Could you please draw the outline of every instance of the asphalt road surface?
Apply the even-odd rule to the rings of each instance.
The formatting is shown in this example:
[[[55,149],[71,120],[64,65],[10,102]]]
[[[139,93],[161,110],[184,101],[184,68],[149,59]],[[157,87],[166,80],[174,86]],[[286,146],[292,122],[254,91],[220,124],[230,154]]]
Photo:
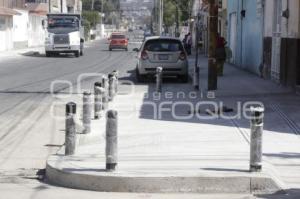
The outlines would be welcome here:
[[[0,162],[0,199],[11,199],[62,198],[135,198],[225,198],[255,198],[250,195],[221,195],[173,194],[138,194],[116,193],[100,193],[88,191],[84,191],[61,188],[49,185],[43,181],[44,172],[46,160],[49,155],[55,153],[64,142],[64,122],[57,123],[49,113],[51,105],[54,99],[53,93],[64,93],[69,90],[75,94],[78,84],[91,85],[96,81],[93,77],[89,77],[82,79],[78,83],[78,77],[83,74],[100,73],[108,73],[114,70],[119,70],[121,78],[125,77],[130,80],[134,80],[133,72],[136,65],[136,53],[132,52],[132,49],[140,45],[131,37],[129,51],[108,51],[108,46],[106,40],[97,41],[89,44],[85,51],[85,55],[79,58],[63,55],[56,57],[46,58],[43,53],[27,53],[6,59],[0,59]],[[51,84],[57,80],[62,80],[71,83],[73,90],[67,85],[55,87],[51,91]]]
[[[49,109],[53,99],[53,93],[64,92],[69,89],[69,85],[58,86],[51,90],[51,83],[57,80],[68,81],[75,88],[78,83],[78,77],[83,74],[98,73],[108,73],[114,70],[120,71],[120,74],[127,74],[127,72],[135,68],[135,54],[132,50],[127,52],[122,50],[118,51],[109,52],[106,40],[102,40],[88,44],[83,57],[76,58],[71,55],[63,55],[56,57],[46,58],[44,54],[33,53],[25,53],[25,55],[19,55],[15,58],[0,60],[0,126],[1,130],[0,135],[0,174],[3,176],[23,176],[45,168],[45,162],[47,157],[58,149],[64,142],[64,132],[60,131],[63,126],[59,126],[54,122],[49,113]],[[80,80],[87,84],[94,83],[93,76]],[[136,46],[139,44],[132,44],[129,49]]]

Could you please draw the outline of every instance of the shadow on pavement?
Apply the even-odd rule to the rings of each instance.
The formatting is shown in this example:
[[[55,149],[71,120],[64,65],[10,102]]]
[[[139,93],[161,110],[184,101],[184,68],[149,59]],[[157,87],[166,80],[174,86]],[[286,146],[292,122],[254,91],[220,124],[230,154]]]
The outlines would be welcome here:
[[[273,194],[257,195],[255,196],[259,199],[299,199],[300,197],[300,189],[290,189],[282,191],[281,191],[277,193]]]

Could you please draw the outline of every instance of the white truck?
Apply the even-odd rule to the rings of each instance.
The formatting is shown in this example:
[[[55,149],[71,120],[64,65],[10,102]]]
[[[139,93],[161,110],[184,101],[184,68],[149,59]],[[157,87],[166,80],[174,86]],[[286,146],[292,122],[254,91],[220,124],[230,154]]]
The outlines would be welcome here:
[[[68,14],[63,13],[59,14],[47,14],[47,23],[44,22],[44,27],[46,23],[47,33],[45,43],[45,52],[47,57],[57,55],[60,53],[73,53],[77,57],[82,56],[84,48],[84,29],[81,24],[81,14]]]

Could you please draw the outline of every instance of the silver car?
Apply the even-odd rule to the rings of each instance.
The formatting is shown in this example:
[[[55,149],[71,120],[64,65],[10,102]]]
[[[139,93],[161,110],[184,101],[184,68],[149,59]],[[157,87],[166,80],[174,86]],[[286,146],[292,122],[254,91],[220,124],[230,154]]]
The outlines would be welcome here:
[[[136,69],[136,75],[138,82],[143,82],[146,78],[146,76],[154,76],[156,72],[156,67],[163,67],[163,76],[177,76],[183,82],[188,82],[188,63],[187,54],[182,43],[179,39],[171,37],[160,37],[157,36],[153,37],[148,37],[143,43],[140,49],[133,49],[138,52],[138,61]]]

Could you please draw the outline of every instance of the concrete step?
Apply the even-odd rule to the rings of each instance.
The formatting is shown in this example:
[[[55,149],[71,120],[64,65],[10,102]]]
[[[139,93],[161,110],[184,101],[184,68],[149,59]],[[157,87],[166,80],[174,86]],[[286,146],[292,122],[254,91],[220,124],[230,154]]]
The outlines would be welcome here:
[[[281,190],[280,183],[271,174],[266,172],[270,169],[257,173],[251,173],[246,170],[232,169],[225,170],[221,169],[210,170],[206,169],[201,169],[201,164],[210,164],[212,160],[201,163],[198,162],[193,164],[190,162],[169,160],[161,161],[153,161],[145,160],[124,162],[123,160],[115,172],[107,172],[103,164],[104,160],[100,157],[88,157],[80,155],[66,157],[61,155],[54,155],[49,158],[47,162],[46,173],[46,178],[49,183],[65,187],[105,192],[124,192],[147,193],[217,193],[270,194],[275,193]]]

